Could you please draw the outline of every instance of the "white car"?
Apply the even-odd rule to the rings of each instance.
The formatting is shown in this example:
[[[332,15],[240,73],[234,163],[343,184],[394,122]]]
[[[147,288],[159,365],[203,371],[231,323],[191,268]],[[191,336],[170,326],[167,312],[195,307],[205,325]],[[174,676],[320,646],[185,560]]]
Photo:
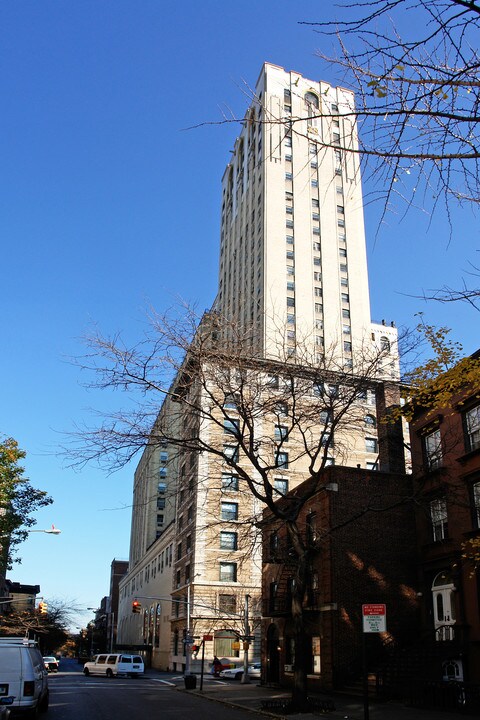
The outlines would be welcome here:
[[[243,667],[230,668],[223,670],[219,673],[219,677],[225,679],[241,680],[243,673]],[[249,678],[260,678],[261,674],[261,663],[254,663],[248,666],[248,674]]]
[[[53,656],[44,656],[43,659],[47,672],[58,672],[58,670],[59,664],[57,659]]]
[[[84,664],[83,672],[86,677],[92,674],[104,675],[109,678],[119,675],[124,675],[137,676],[144,673],[144,663],[141,656],[124,654],[101,654],[94,657],[93,660]]]

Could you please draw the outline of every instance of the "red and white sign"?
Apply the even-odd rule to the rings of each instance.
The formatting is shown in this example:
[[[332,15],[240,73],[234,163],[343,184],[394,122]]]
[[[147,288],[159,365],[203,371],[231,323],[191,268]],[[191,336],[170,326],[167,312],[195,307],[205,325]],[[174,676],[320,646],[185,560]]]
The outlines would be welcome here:
[[[363,633],[375,633],[386,632],[386,604],[362,604],[363,628]]]

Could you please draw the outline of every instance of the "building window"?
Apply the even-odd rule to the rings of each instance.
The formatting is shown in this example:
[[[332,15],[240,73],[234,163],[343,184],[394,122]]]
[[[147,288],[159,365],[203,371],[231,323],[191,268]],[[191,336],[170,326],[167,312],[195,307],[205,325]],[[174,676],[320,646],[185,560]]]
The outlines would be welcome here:
[[[321,675],[321,641],[320,636],[313,636],[312,639],[312,663],[311,672],[316,675]]]
[[[282,425],[276,425],[275,428],[275,440],[279,442],[284,442],[288,441],[288,429],[286,426]]]
[[[313,250],[319,252],[321,250],[321,246],[320,242],[315,242],[317,241],[313,242]]]
[[[232,446],[234,445],[225,445],[223,448],[223,453],[225,460],[229,463],[237,463],[239,458],[239,450],[238,445]]]
[[[286,452],[277,452],[276,455],[275,462],[275,466],[279,468],[288,468],[288,453]]]
[[[239,433],[239,421],[237,420],[225,419],[223,425],[224,434],[235,435],[233,436],[238,437]]]
[[[318,226],[314,226],[312,230],[314,236],[315,235],[320,235],[320,228]]]
[[[290,265],[287,265],[286,269],[287,273],[287,275],[293,276],[294,274],[294,266]]]
[[[165,498],[157,498],[157,509],[161,510],[165,509],[166,503],[166,502]]]
[[[314,290],[314,295],[317,297],[321,297],[322,295],[322,288],[318,287],[315,287]]]
[[[279,385],[279,379],[277,375],[269,374],[267,377],[267,386],[272,387],[270,388],[278,389]]]
[[[295,289],[295,285],[294,281],[287,281],[287,291],[294,291]]]
[[[343,344],[343,348],[345,352],[347,352],[351,353],[352,351],[352,343],[349,341],[344,341]]]
[[[240,652],[239,649],[234,649],[233,645],[238,643],[238,636],[231,631],[227,630],[228,631],[215,631],[214,642],[214,654],[218,657],[239,657]]]
[[[373,415],[369,414],[367,414],[364,419],[365,425],[371,428],[376,428],[377,422],[376,424],[376,419]]]
[[[312,198],[312,207],[317,208],[319,208],[319,200],[315,198]]]
[[[346,264],[342,263],[340,263],[340,272],[345,273],[347,273],[348,272],[348,268]],[[344,286],[346,286],[342,284],[344,283],[341,284]],[[343,278],[342,279],[343,281]]]
[[[390,352],[391,348],[390,342],[388,338],[384,336],[383,335],[380,339],[380,347],[381,351],[388,352]]]
[[[286,227],[288,228],[292,228],[294,227],[294,223],[292,219],[286,219]]]
[[[229,473],[222,473],[222,491],[227,492],[238,491],[239,484],[239,480],[237,475]]]
[[[227,550],[237,550],[237,533],[233,532],[221,531],[220,534],[220,548]]]
[[[322,313],[323,311],[323,307],[321,303],[315,303],[315,312],[318,313]]]
[[[347,303],[349,302],[349,294],[347,293],[341,293],[341,298],[342,302]]]
[[[165,493],[167,489],[167,484],[164,482],[159,482],[157,488],[158,493]]]
[[[371,438],[367,437],[366,439],[365,437],[365,446],[366,452],[373,453],[377,453],[378,451],[378,442],[376,438]]]
[[[292,180],[293,178],[293,174],[290,172],[286,172],[285,175],[285,179],[288,180]]]
[[[294,237],[291,235],[287,235],[286,238],[286,244],[289,245],[293,245],[294,243]]]
[[[465,413],[465,424],[467,444],[467,450],[470,451],[480,448],[480,406],[479,404]]]
[[[319,221],[319,213],[317,212],[312,212],[312,220],[317,221]]]
[[[426,463],[428,470],[434,470],[442,465],[442,456],[441,437],[440,430],[438,429],[424,436],[424,448]]]
[[[161,467],[159,470],[159,476],[163,478],[167,477],[168,472],[167,471],[167,467]]]
[[[311,182],[311,187],[314,188],[318,188],[318,180],[316,179],[312,179]]]
[[[287,297],[287,307],[295,307],[295,299],[291,297]]]
[[[288,250],[287,249],[286,254],[287,259],[294,259],[294,251]]]
[[[220,612],[232,613],[236,613],[236,598],[234,595],[230,595],[220,594],[218,600],[218,608]]]
[[[430,516],[432,528],[433,539],[435,542],[443,540],[448,538],[447,506],[445,498],[438,498],[430,502]]]
[[[288,490],[288,480],[286,479],[274,479],[273,486],[274,486],[274,490],[279,494],[283,496],[287,494]]]
[[[473,520],[473,525],[476,529],[480,529],[480,482],[477,482],[472,485],[472,498]]]
[[[313,265],[319,267],[317,266],[321,266],[321,258],[319,257],[314,257],[313,260]]]
[[[238,519],[238,504],[231,502],[221,502],[221,520],[231,521]]]
[[[228,562],[220,562],[219,577],[220,582],[237,582],[237,564]]]

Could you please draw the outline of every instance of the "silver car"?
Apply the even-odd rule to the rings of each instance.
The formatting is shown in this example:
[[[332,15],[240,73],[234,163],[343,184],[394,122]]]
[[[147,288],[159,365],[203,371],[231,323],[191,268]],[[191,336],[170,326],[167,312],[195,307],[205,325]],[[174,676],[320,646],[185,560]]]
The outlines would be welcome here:
[[[241,680],[243,673],[243,667],[237,667],[225,669],[220,672],[219,675],[220,678],[226,679]],[[261,674],[261,663],[254,663],[248,666],[248,674],[249,678],[260,678]]]

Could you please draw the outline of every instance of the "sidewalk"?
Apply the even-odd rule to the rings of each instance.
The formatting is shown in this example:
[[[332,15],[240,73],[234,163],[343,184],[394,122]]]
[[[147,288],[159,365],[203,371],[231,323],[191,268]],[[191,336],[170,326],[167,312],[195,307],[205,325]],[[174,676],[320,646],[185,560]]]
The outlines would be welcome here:
[[[262,701],[287,698],[291,696],[288,691],[251,684],[243,684],[233,681],[226,684],[205,683],[202,691],[199,690],[200,677],[197,677],[197,690],[187,690],[179,688],[182,692],[188,692],[207,699],[272,717],[280,718],[284,716],[262,711]],[[433,710],[427,710],[409,707],[397,702],[378,703],[370,701],[369,710],[370,720],[440,720],[460,720],[462,714],[449,711]],[[289,716],[297,720],[318,720],[319,716],[335,720],[364,720],[363,698],[359,697],[346,695],[340,693],[324,694],[314,696],[333,703],[336,710],[325,713],[301,713]]]

